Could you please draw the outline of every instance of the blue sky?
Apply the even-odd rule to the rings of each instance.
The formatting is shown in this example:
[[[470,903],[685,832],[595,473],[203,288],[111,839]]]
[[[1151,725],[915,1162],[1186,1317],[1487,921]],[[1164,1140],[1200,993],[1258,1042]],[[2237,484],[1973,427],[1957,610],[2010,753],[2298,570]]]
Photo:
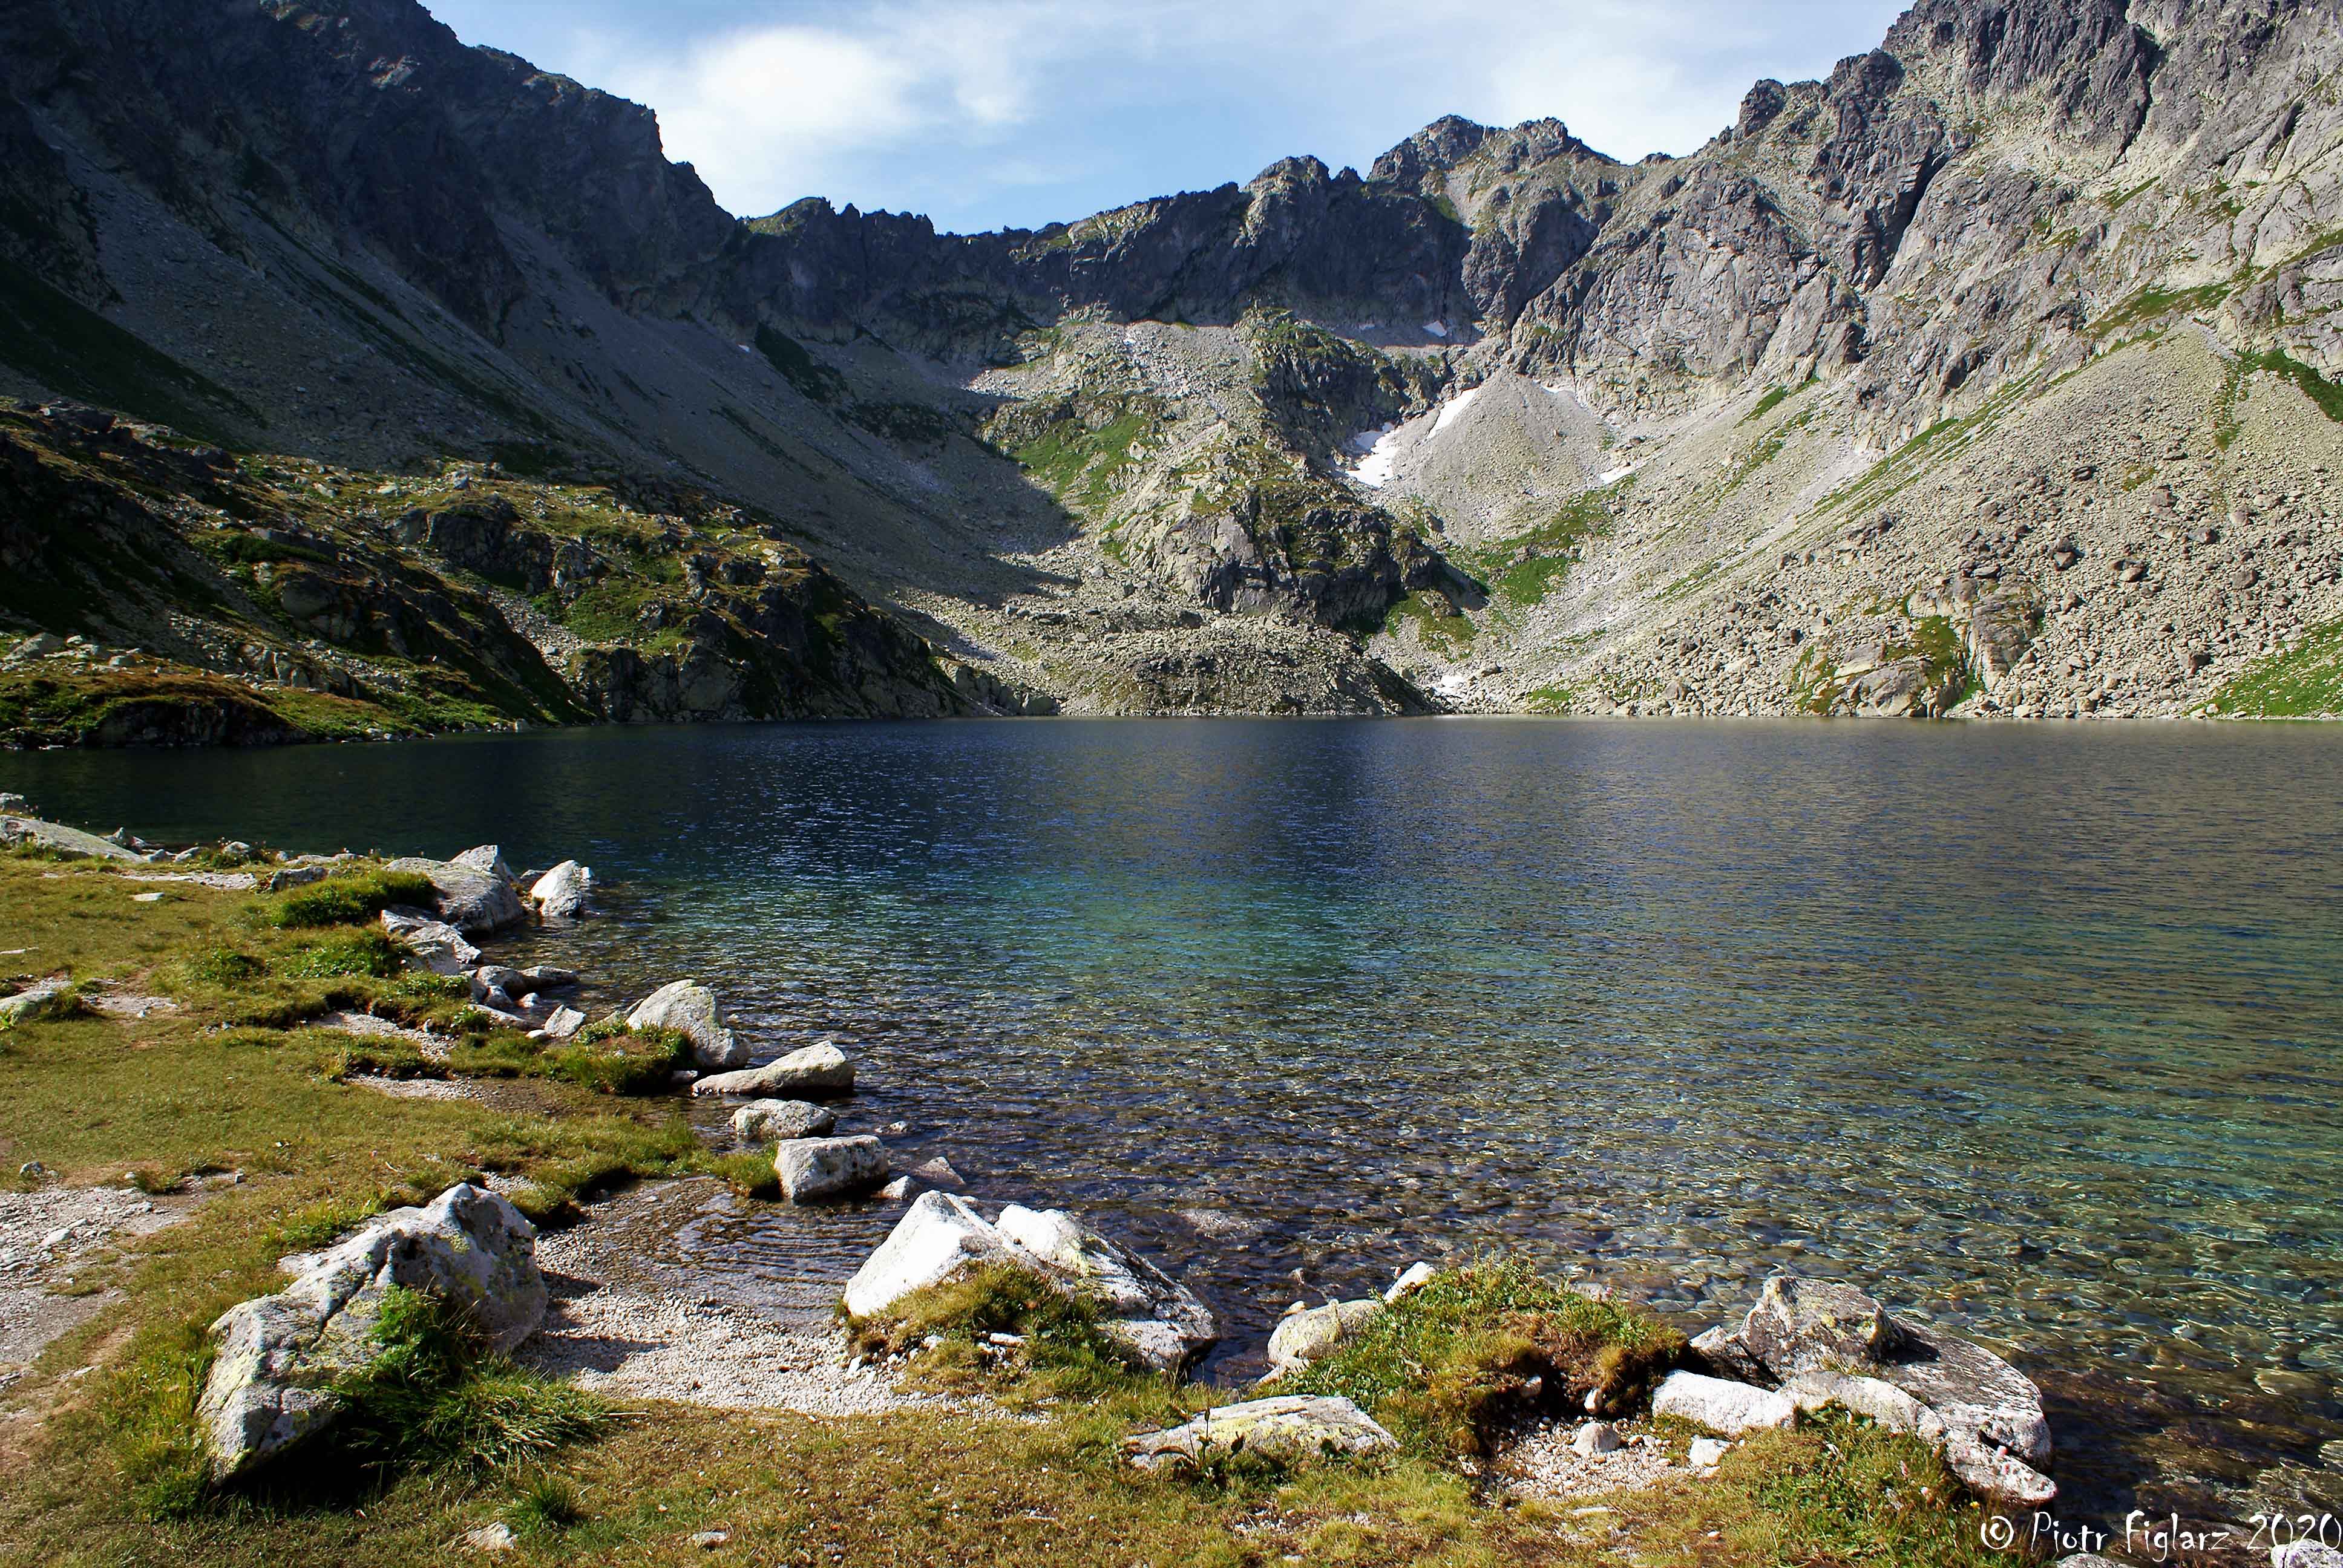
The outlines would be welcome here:
[[[1151,196],[1247,179],[1278,157],[1306,153],[1363,170],[1376,155],[1445,112],[1501,125],[1550,115],[1617,157],[1691,151],[1729,122],[1753,80],[1820,76],[1838,58],[1875,46],[1902,5],[1873,0],[424,0],[457,33],[653,106],[671,157],[693,162],[728,209],[756,216],[812,194],[871,209],[921,211],[959,232],[1072,219]]]

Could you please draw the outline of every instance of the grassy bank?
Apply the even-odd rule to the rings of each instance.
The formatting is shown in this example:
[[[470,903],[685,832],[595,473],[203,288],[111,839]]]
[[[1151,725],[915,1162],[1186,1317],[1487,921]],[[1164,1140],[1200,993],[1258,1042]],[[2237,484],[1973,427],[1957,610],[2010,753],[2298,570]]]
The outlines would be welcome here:
[[[0,1169],[38,1161],[64,1185],[135,1185],[193,1210],[186,1221],[130,1244],[117,1262],[77,1271],[72,1291],[119,1292],[0,1395],[15,1420],[0,1422],[0,1563],[402,1564],[465,1561],[464,1532],[500,1521],[516,1532],[518,1562],[976,1564],[1570,1563],[1980,1564],[1974,1522],[1923,1449],[1861,1427],[1819,1428],[1744,1446],[1715,1480],[1614,1501],[1612,1513],[1509,1501],[1461,1457],[1456,1421],[1479,1432],[1530,1365],[1571,1367],[1592,1386],[1625,1386],[1674,1348],[1639,1319],[1584,1306],[1519,1270],[1486,1282],[1510,1314],[1488,1334],[1452,1332],[1496,1301],[1440,1293],[1316,1375],[1362,1399],[1409,1438],[1402,1455],[1370,1464],[1152,1479],[1124,1463],[1123,1438],[1229,1396],[1135,1373],[1082,1319],[1011,1281],[989,1280],[916,1320],[867,1329],[874,1345],[941,1344],[910,1364],[936,1384],[1006,1402],[851,1419],[598,1404],[494,1367],[466,1366],[376,1392],[372,1429],[391,1433],[343,1466],[290,1466],[256,1489],[218,1493],[200,1483],[188,1420],[206,1365],[204,1327],[231,1302],[279,1287],[278,1256],[323,1244],[381,1207],[422,1200],[468,1174],[508,1177],[524,1209],[558,1225],[580,1197],[620,1183],[715,1167],[671,1099],[584,1081],[517,1035],[472,1032],[446,1064],[382,1057],[391,1049],[314,1026],[328,1006],[458,1028],[450,985],[407,968],[364,921],[394,888],[363,874],[285,898],[139,882],[94,863],[0,855],[0,970],[173,1002],[141,1018],[96,1013],[0,1032]],[[496,1072],[495,1101],[391,1099],[349,1080],[387,1066],[400,1072]],[[425,1325],[400,1341],[409,1363],[448,1360]],[[981,1356],[974,1345],[996,1328],[1027,1339],[1018,1356]]]

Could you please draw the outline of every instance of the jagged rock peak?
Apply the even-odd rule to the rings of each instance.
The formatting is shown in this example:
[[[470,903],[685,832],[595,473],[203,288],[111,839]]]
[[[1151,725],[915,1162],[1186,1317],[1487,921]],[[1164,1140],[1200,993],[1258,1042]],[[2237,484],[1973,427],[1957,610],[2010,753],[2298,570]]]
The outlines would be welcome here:
[[[1378,158],[1370,171],[1370,179],[1413,187],[1428,173],[1444,174],[1473,155],[1492,134],[1489,128],[1458,116],[1443,116]]]

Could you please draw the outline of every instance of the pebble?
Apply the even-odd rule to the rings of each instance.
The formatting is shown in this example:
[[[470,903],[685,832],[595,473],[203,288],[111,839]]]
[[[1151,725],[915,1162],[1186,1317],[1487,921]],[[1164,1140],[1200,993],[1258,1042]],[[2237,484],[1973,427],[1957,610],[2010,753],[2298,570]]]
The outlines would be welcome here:
[[[1580,1427],[1573,1442],[1574,1450],[1583,1456],[1590,1458],[1617,1451],[1623,1446],[1622,1439],[1616,1428],[1605,1422],[1590,1421]]]

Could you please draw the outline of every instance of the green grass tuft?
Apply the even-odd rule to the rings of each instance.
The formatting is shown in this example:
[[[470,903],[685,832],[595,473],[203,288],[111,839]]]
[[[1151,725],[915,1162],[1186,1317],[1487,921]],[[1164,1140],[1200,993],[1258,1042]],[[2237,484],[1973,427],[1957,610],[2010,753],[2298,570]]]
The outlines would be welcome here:
[[[279,928],[298,929],[361,924],[373,919],[387,908],[397,905],[430,906],[437,896],[430,879],[420,874],[376,870],[336,877],[285,893],[270,909],[269,920]]]
[[[1095,1302],[1069,1295],[1025,1269],[994,1263],[907,1297],[880,1316],[850,1325],[859,1345],[872,1353],[915,1352],[911,1375],[930,1386],[963,1391],[985,1387],[1011,1405],[1162,1394],[1167,1381],[1142,1367],[1127,1349],[1100,1329],[1101,1315]],[[990,1346],[985,1336],[996,1333],[1020,1336],[1021,1346]],[[931,1335],[942,1342],[932,1348],[924,1343]]]
[[[2293,383],[2331,419],[2343,423],[2343,387],[2311,367],[2293,358],[2282,350],[2270,350],[2253,361],[2255,367],[2278,376]]]
[[[1672,1506],[1650,1522],[1644,1554],[1654,1560],[1711,1560],[1779,1564],[1830,1563],[1875,1568],[1976,1568],[2016,1561],[1983,1547],[1977,1513],[1957,1506],[1962,1492],[1939,1458],[1916,1439],[1887,1432],[1865,1422],[1827,1414],[1795,1430],[1754,1433],[1729,1452],[1712,1483],[1677,1493]]]
[[[437,1298],[395,1287],[387,1291],[375,1329],[376,1354],[364,1369],[337,1382],[335,1391],[347,1408],[333,1436],[335,1447],[377,1471],[415,1468],[444,1472],[510,1471],[538,1462],[563,1447],[602,1434],[615,1420],[608,1406],[584,1392],[519,1369],[484,1352],[462,1318]]]
[[[504,1522],[520,1537],[535,1540],[558,1535],[583,1521],[586,1515],[582,1494],[575,1483],[562,1475],[540,1474],[530,1480],[504,1514]]]
[[[1390,1429],[1407,1452],[1426,1459],[1483,1454],[1503,1422],[1535,1409],[1582,1412],[1590,1394],[1600,1411],[1629,1409],[1684,1351],[1682,1334],[1641,1311],[1594,1300],[1539,1274],[1530,1263],[1516,1260],[1488,1260],[1441,1273],[1416,1292],[1375,1313],[1332,1355],[1279,1382],[1278,1392],[1347,1396]]]
[[[719,1155],[711,1155],[705,1163],[709,1173],[723,1181],[740,1196],[762,1201],[777,1201],[782,1195],[771,1150],[754,1149]]]

